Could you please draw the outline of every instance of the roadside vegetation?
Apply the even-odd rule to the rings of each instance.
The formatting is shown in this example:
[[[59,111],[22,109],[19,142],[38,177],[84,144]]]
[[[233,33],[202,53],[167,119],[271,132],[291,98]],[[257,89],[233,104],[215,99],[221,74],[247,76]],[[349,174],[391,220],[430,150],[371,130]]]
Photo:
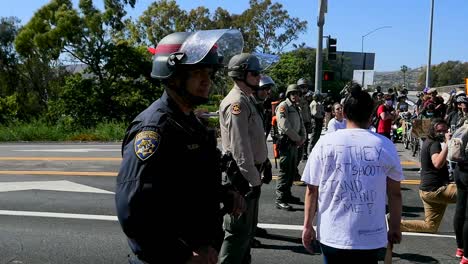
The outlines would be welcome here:
[[[121,123],[100,123],[92,128],[73,128],[64,126],[59,124],[51,125],[43,121],[32,121],[30,122],[16,122],[0,126],[0,142],[15,141],[77,141],[81,142],[86,141],[119,141],[123,138],[127,124]]]

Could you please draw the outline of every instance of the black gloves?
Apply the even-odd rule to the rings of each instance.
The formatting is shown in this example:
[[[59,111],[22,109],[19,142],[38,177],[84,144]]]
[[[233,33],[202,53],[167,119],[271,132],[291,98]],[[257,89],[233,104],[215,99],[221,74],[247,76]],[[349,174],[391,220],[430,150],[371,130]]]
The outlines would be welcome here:
[[[271,182],[272,178],[272,165],[269,159],[267,159],[264,164],[263,167],[263,174],[261,179],[263,183],[268,184]]]

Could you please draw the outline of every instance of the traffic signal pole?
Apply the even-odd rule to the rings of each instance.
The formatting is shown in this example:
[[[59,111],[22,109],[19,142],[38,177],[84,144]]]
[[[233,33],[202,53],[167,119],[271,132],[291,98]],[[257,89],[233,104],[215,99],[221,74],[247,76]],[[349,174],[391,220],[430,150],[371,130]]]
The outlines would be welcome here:
[[[322,89],[322,66],[323,58],[322,54],[323,36],[323,28],[325,21],[325,14],[327,11],[327,0],[319,0],[319,10],[318,14],[319,14],[317,21],[318,31],[318,39],[316,53],[316,58],[315,81],[315,92],[317,93],[321,93]]]
[[[318,27],[318,36],[319,40],[317,45],[316,58],[316,63],[315,84],[315,92],[317,93],[321,93],[322,83],[322,65],[323,61],[322,48],[323,28],[323,23],[322,25]]]

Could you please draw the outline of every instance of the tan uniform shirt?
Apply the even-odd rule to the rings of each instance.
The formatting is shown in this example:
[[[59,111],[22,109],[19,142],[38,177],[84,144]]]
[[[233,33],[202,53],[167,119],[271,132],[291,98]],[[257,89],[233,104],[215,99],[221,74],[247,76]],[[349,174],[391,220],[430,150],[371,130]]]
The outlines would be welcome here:
[[[311,113],[308,101],[303,97],[301,97],[300,100],[299,104],[301,111],[301,113],[304,123],[310,123],[312,118],[311,115]]]
[[[304,124],[300,113],[299,107],[293,105],[289,98],[279,104],[279,105],[276,109],[276,113],[278,129],[281,134],[286,134],[292,141],[297,142],[301,140],[305,140],[306,136]]]
[[[221,136],[223,151],[230,151],[237,163],[244,177],[247,179],[251,186],[257,186],[261,184],[261,177],[255,165],[261,164],[266,161],[268,153],[265,138],[263,123],[262,119],[256,108],[254,99],[242,91],[235,85],[228,94],[222,101],[220,105],[220,122]]]
[[[313,100],[310,105],[310,110],[312,117],[322,119],[324,118],[325,112],[323,104],[320,102],[315,101],[317,100]]]

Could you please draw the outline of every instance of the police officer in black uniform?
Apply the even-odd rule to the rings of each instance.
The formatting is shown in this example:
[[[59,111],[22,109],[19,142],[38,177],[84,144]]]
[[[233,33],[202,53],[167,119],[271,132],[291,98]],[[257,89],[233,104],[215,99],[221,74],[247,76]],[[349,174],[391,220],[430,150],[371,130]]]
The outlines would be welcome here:
[[[131,256],[130,263],[203,263],[216,264],[218,260],[218,251],[223,239],[221,202],[229,213],[240,214],[244,206],[241,196],[232,191],[228,191],[221,185],[220,156],[216,139],[198,120],[193,111],[196,106],[207,102],[214,75],[217,69],[223,66],[221,56],[215,41],[225,35],[236,41],[243,36],[236,30],[211,30],[194,33],[180,32],[171,34],[162,39],[157,46],[153,62],[152,77],[161,80],[166,89],[162,96],[133,120],[126,132],[122,145],[123,161],[117,178],[116,195],[116,203],[119,221],[135,256]]]

